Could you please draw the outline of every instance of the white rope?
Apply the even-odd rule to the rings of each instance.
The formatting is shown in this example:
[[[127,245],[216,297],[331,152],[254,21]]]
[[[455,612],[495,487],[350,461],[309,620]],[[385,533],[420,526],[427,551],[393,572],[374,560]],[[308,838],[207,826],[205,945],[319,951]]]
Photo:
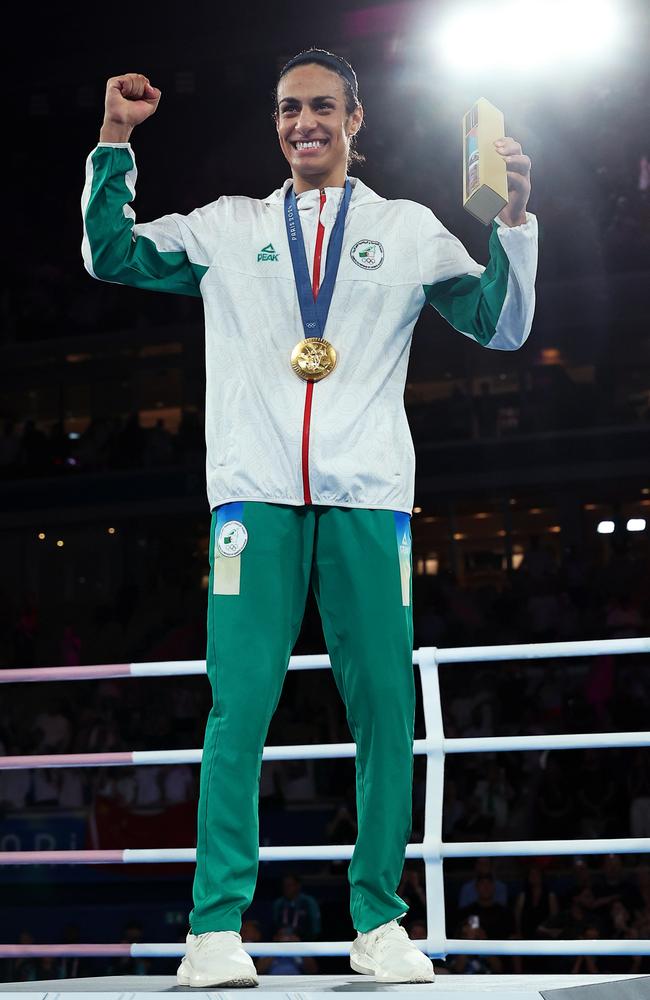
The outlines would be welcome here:
[[[356,747],[354,743],[344,744],[319,744],[279,746],[268,746],[263,749],[263,761],[353,758],[356,754]],[[202,750],[173,751],[135,751],[132,756],[134,765],[189,763],[200,763],[202,756]],[[428,751],[424,740],[414,741],[414,754],[424,754]],[[84,766],[93,766],[91,762]],[[0,769],[2,764],[0,758]]]
[[[449,939],[443,940],[443,950],[439,949],[439,941],[414,939],[413,944],[432,957],[443,958],[447,955],[488,955],[538,956],[547,955],[579,956],[617,955],[638,956],[650,955],[650,940],[587,939],[535,941],[517,940],[479,940]],[[244,943],[245,950],[254,957],[277,956],[345,956],[349,954],[351,942],[327,942]],[[180,957],[186,952],[183,944],[133,944],[132,957]]]
[[[190,848],[185,849],[177,848],[175,849],[125,849],[123,852],[123,860],[125,864],[134,863],[148,863],[167,862],[196,863],[196,849]],[[260,848],[260,858],[261,859],[264,848]]]
[[[437,950],[436,941],[415,939],[412,944],[434,958],[443,958],[448,955],[526,955],[601,956],[605,955],[636,956],[650,955],[650,940],[586,939],[543,941],[509,940],[486,940],[444,939],[444,951]],[[122,945],[91,944],[27,945],[0,944],[0,957],[100,956],[126,954],[134,958],[145,957],[180,958],[186,953],[184,943],[134,943],[127,952]],[[245,950],[253,957],[282,956],[349,956],[351,943],[346,941],[320,942],[244,943]]]
[[[423,647],[413,652],[413,663],[418,664],[422,656],[428,656],[434,648],[437,664],[484,662],[605,655],[620,655],[650,652],[650,637],[641,638],[611,639],[464,647],[441,649],[433,647]],[[205,673],[206,667],[205,660],[194,661],[131,663],[131,675],[140,677]],[[330,668],[330,660],[327,654],[310,655],[292,656],[289,663],[289,670],[308,670]]]
[[[594,855],[614,853],[628,854],[641,853],[650,853],[650,838],[609,838],[603,839],[519,841],[495,842],[447,843],[443,845],[443,857],[447,858],[556,856],[565,855]]]
[[[579,956],[618,955],[637,956],[650,955],[650,939],[623,940],[613,939],[594,939],[521,941],[513,940],[479,940],[447,939],[447,954],[480,955],[528,955]]]
[[[650,650],[650,638],[578,641],[553,643],[514,644],[489,647],[466,647],[438,650],[433,647],[424,647],[413,652],[413,664],[419,663],[422,657],[435,656],[438,663],[452,663],[491,662],[505,660],[533,660],[562,657],[646,653]],[[0,671],[0,684],[29,682],[94,680],[105,678],[174,676],[206,674],[206,660],[162,661],[138,663],[29,668],[11,668]],[[328,668],[331,662],[326,654],[290,657],[289,670],[307,670]]]
[[[608,839],[487,842],[441,843],[439,856],[446,858],[568,856],[585,854],[596,855],[612,853],[630,854],[641,853],[650,853],[650,838],[610,838]],[[288,861],[349,860],[352,856],[354,845],[292,845],[288,846],[260,846],[260,861]],[[125,861],[135,863],[143,861],[179,861],[194,860],[194,852],[187,849],[162,849],[158,850],[135,849],[125,851]],[[436,860],[437,854],[435,842],[433,851],[427,849],[426,843],[416,843],[407,844],[406,857],[410,859]]]
[[[405,858],[437,863],[439,859],[483,857],[522,857],[618,854],[650,854],[650,838],[616,838],[592,840],[570,840],[439,843],[433,834],[426,842],[407,844]],[[130,864],[153,863],[195,863],[196,851],[191,848],[161,848],[157,849],[128,849],[106,852],[89,850],[0,852],[0,865],[125,863]],[[350,860],[355,845],[315,845],[261,846],[259,852],[260,861],[303,861]]]
[[[636,732],[593,734],[542,734],[530,736],[511,736],[445,739],[443,743],[446,754],[476,753],[510,751],[522,751],[565,750],[591,748],[625,748],[650,746],[650,731]]]
[[[164,661],[135,663],[131,663],[131,676],[145,677],[158,676],[168,676],[202,674],[206,672],[206,660],[194,660],[192,661]],[[330,667],[330,660],[328,654],[316,654],[312,655],[294,656],[290,658],[289,670],[305,670],[324,669]]]
[[[538,956],[547,955],[579,956],[617,955],[638,956],[650,955],[650,940],[587,939],[535,941],[517,940],[479,940],[449,939],[443,940],[443,950],[439,949],[439,941],[414,939],[413,944],[432,957],[443,958],[447,955],[488,955]],[[327,942],[245,943],[245,950],[254,957],[273,956],[345,956],[349,954],[351,942]],[[186,952],[182,944],[133,944],[132,957],[180,957]]]
[[[165,676],[196,675],[206,673],[206,660],[193,660],[189,661],[153,661],[145,663],[130,663],[130,675],[140,677]]]
[[[444,738],[441,743],[425,739],[414,741],[413,750],[414,755],[431,755],[440,745],[445,755],[449,754],[557,750],[566,749],[640,747],[650,746],[650,732],[513,736],[470,738]],[[172,750],[158,751],[134,751],[124,759],[113,760],[110,754],[69,754],[33,755],[18,757],[0,757],[0,770],[21,770],[33,768],[57,768],[76,767],[80,768],[188,764],[200,764],[202,757],[202,750]],[[264,747],[263,761],[354,758],[356,754],[355,743],[271,746]]]
[[[492,662],[506,660],[577,657],[584,656],[632,654],[650,652],[650,637],[611,639],[500,645],[481,647],[473,647],[437,649],[437,659],[439,664],[482,662]]]

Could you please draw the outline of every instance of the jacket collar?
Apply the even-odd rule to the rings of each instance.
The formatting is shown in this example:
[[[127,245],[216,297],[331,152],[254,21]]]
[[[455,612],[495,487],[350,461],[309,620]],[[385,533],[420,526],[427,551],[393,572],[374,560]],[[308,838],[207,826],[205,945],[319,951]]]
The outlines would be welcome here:
[[[352,195],[350,202],[350,209],[362,205],[384,201],[385,199],[380,196],[367,186],[358,178],[349,176],[353,188]],[[285,196],[288,189],[292,183],[292,179],[288,178],[283,184],[281,188],[275,190],[267,197],[263,199],[263,203],[281,207],[284,203]]]

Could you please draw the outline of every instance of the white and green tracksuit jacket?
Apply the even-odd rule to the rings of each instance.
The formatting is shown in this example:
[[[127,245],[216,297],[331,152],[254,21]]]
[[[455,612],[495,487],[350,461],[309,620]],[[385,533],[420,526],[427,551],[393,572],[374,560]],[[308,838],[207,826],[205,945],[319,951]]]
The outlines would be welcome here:
[[[412,331],[423,305],[429,301],[455,329],[490,348],[513,351],[524,343],[532,325],[537,254],[537,220],[530,212],[524,225],[511,228],[494,221],[489,240],[490,259],[486,268],[475,262],[428,208],[409,200],[385,200],[355,178],[345,227],[342,254],[325,333],[339,355],[336,369],[318,384],[302,382],[290,367],[291,350],[304,336],[283,215],[284,196],[290,181],[264,199],[225,196],[186,215],[170,214],[150,223],[136,224],[133,208],[137,170],[131,143],[101,143],[88,155],[82,200],[84,265],[92,277],[145,289],[202,296],[205,312],[207,487],[210,509],[227,501],[246,500],[298,505],[303,503],[413,511],[415,456],[403,401]],[[316,285],[324,272],[327,247],[342,194],[341,188],[325,188],[297,196],[308,261]]]

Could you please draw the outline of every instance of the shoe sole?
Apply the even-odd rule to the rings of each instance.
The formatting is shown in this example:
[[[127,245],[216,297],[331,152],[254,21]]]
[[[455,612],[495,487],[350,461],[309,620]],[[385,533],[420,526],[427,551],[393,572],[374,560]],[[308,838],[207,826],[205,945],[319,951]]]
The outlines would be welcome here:
[[[374,976],[378,983],[430,983],[434,982],[434,976],[423,976],[410,978],[390,977],[382,977],[378,976],[373,968],[361,964],[350,955],[350,964],[353,971],[365,975]]]
[[[177,975],[177,983],[181,986],[196,988],[225,987],[236,987],[240,988],[247,987],[255,987],[259,986],[259,981],[252,977],[247,977],[234,979],[208,980],[192,981],[189,977]]]

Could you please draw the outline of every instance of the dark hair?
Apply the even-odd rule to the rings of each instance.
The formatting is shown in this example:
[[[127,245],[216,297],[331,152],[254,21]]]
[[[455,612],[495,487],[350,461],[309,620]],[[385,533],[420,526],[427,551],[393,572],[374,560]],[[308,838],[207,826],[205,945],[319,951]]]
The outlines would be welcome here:
[[[312,48],[301,52],[287,61],[281,69],[276,82],[275,93],[275,116],[278,110],[277,89],[280,81],[286,73],[298,65],[309,64],[317,64],[337,74],[342,80],[344,89],[346,113],[349,117],[361,104],[358,94],[358,84],[356,75],[352,67],[343,57],[319,48]],[[356,150],[356,135],[349,138],[348,167],[352,164],[365,162],[365,157]]]

